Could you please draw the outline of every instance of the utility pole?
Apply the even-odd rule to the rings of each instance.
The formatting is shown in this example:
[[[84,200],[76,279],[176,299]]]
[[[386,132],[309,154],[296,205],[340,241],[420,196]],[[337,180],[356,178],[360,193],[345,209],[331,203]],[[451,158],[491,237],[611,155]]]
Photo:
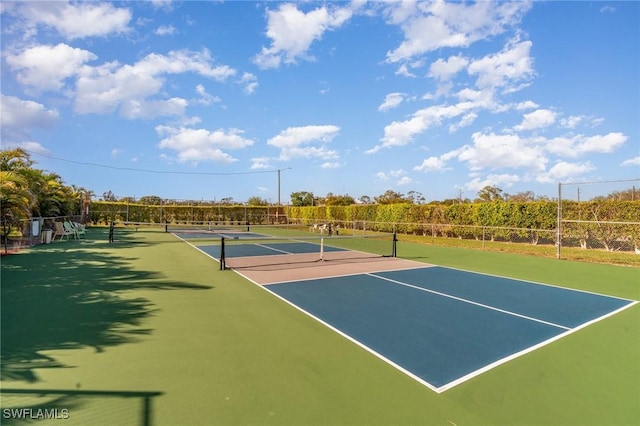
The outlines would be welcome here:
[[[281,205],[281,171],[286,170],[290,170],[291,168],[290,166],[289,168],[283,169],[279,169],[277,170],[278,182],[278,205]]]

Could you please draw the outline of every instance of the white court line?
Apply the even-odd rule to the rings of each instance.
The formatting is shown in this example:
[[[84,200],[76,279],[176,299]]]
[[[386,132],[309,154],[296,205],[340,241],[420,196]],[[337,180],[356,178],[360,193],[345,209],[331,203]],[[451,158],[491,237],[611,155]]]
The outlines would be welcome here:
[[[296,283],[308,281],[322,281],[322,280],[364,275],[368,273],[372,274],[386,272],[392,272],[409,270],[420,269],[435,267],[435,265],[422,264],[414,266],[409,266],[398,268],[396,267],[392,269],[386,268],[382,268],[383,265],[380,265],[381,269],[375,271],[365,272],[359,272],[347,273],[331,275],[324,275],[320,277],[313,277],[296,279],[279,281],[272,282],[261,284],[268,286],[280,284]],[[321,267],[327,267],[325,266],[318,266]]]
[[[621,300],[632,302],[638,302],[636,300],[618,296],[586,290],[569,287],[524,279],[520,278],[500,275],[466,269],[448,266],[436,265],[441,268],[464,272],[492,277],[525,283],[548,287],[572,291],[611,298]]]
[[[488,309],[529,320],[565,330],[571,330],[571,327],[568,327],[536,318],[520,314],[470,300],[451,295],[433,290],[432,290],[406,283],[396,280],[380,276],[373,273],[365,274],[373,277],[418,290],[434,294],[477,306]]]
[[[285,254],[294,254],[291,252],[287,252],[289,251],[282,250],[272,247],[266,245],[255,243],[254,245],[264,248],[274,251],[279,252]]]

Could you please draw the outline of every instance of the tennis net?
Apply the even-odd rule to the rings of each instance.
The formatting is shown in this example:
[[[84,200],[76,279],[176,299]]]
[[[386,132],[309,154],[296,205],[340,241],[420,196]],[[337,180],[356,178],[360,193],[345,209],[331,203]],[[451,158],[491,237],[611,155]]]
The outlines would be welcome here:
[[[208,222],[152,223],[123,221],[118,222],[112,222],[116,236],[116,240],[130,232],[169,233],[185,240],[194,239],[205,240],[203,239],[217,240],[221,237],[232,237],[251,236],[249,225],[238,222],[230,223]]]
[[[272,270],[292,268],[303,268],[309,266],[315,266],[322,263],[347,263],[371,261],[378,259],[396,256],[397,239],[395,234],[380,234],[375,235],[361,236],[336,236],[328,237],[308,236],[284,237],[240,238],[231,238],[221,237],[220,242],[220,254],[219,258],[221,270],[230,269]]]

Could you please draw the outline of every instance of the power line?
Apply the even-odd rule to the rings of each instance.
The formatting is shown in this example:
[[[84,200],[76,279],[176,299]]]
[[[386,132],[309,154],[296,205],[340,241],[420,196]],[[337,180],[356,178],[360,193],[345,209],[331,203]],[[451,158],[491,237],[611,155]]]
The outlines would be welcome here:
[[[141,172],[145,173],[162,174],[187,175],[213,175],[220,176],[243,175],[254,174],[275,173],[280,170],[265,170],[257,171],[235,172],[192,172],[170,171],[165,171],[125,167],[110,166],[108,165],[90,162],[83,162],[61,158],[31,151],[25,149],[26,152],[44,157],[49,159],[61,161],[79,165],[104,168],[109,169],[127,171]]]

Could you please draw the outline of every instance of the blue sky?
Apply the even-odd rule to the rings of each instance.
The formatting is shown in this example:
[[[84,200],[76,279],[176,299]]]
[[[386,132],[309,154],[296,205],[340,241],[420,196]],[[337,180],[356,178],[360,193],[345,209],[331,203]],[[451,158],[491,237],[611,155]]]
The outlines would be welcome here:
[[[308,2],[189,1],[65,2],[2,2],[2,147],[20,146],[31,152],[37,167],[59,174],[68,185],[83,186],[99,196],[108,190],[121,197],[151,195],[177,199],[233,199],[239,202],[255,196],[277,203],[279,169],[281,202],[288,203],[291,192],[308,191],[322,197],[329,193],[375,197],[390,189],[404,194],[416,190],[428,200],[462,197],[474,199],[483,186],[494,185],[511,194],[532,190],[537,195],[555,196],[558,182],[631,179],[640,177],[640,3],[636,2]]]

